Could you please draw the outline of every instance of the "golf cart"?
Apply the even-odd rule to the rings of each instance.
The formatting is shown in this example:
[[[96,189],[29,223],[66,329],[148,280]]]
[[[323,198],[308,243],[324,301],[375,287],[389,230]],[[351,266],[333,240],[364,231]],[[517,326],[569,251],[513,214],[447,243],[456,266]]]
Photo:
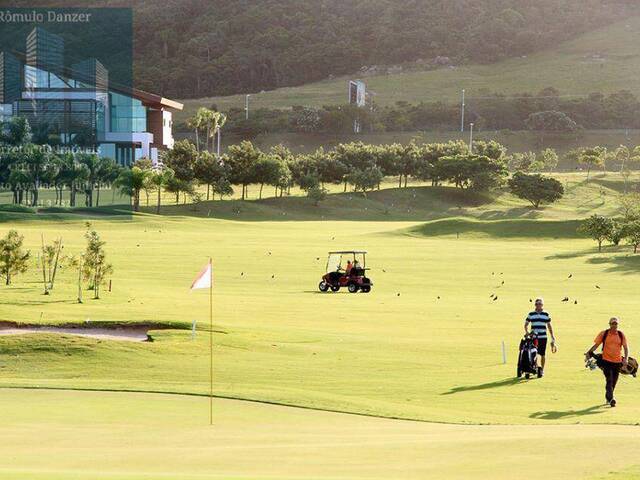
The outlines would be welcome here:
[[[322,276],[322,280],[319,284],[319,291],[324,292],[331,291],[336,292],[345,286],[351,294],[360,291],[363,293],[369,293],[373,284],[370,279],[366,276],[366,251],[336,251],[328,253],[326,268],[326,273]],[[345,263],[350,260],[353,265],[348,273],[342,263],[344,258]]]

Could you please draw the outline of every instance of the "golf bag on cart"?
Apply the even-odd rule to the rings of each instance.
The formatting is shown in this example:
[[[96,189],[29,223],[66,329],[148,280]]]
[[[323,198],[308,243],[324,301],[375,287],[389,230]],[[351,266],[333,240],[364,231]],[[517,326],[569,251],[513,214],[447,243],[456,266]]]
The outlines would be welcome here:
[[[535,375],[540,373],[537,364],[537,353],[538,355],[537,347],[538,341],[536,335],[531,333],[524,336],[520,343],[519,350],[517,370],[517,377],[519,378],[524,374],[527,379],[533,374]]]

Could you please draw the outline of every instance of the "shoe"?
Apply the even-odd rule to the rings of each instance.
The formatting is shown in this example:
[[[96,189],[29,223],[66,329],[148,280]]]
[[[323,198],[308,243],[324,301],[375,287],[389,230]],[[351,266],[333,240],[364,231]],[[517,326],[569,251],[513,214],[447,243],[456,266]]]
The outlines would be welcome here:
[[[614,399],[613,398],[610,402],[610,406],[612,407],[616,407],[616,400]]]
[[[544,372],[542,368],[539,368],[538,371],[537,376],[538,378],[542,378],[544,376]]]

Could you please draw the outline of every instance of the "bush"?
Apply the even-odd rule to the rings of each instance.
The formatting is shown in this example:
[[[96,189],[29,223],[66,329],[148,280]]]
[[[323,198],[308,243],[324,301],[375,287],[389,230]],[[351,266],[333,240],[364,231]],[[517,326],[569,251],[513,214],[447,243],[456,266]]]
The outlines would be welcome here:
[[[328,192],[325,188],[318,186],[320,185],[315,185],[307,190],[307,197],[312,201],[315,206],[318,206],[320,202],[325,200],[327,196]]]

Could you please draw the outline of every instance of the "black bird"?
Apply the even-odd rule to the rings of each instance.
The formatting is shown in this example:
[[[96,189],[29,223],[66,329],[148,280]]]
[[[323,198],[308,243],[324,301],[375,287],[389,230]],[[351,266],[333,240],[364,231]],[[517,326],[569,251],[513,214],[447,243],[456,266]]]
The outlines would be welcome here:
[[[439,296],[437,296],[438,301],[441,297]]]
[[[492,275],[496,274],[494,273],[496,272],[492,272]]]
[[[271,279],[275,278],[275,274],[272,274],[271,278],[273,278]]]
[[[490,296],[490,298],[493,298],[495,295],[495,293],[492,293]]]
[[[400,293],[397,293],[398,298],[400,295]]]
[[[495,296],[493,299],[493,301],[497,301],[498,300],[498,296]]]
[[[564,297],[562,300],[562,302],[567,302],[569,301],[569,297]]]
[[[269,251],[268,254],[269,255],[273,254]]]
[[[572,274],[569,274],[568,278],[570,278],[568,279],[572,278]]]
[[[382,269],[383,273],[386,273],[386,270],[384,269]]]
[[[504,285],[505,281],[504,283],[504,279],[501,283],[501,285]]]
[[[320,257],[316,257],[317,262],[319,259],[320,261]]]
[[[595,284],[595,288],[600,289],[600,286],[596,285]]]
[[[529,302],[532,303],[532,299],[530,297]]]
[[[244,274],[244,272],[241,272],[241,276],[245,275]]]
[[[577,299],[576,301],[575,299],[574,304],[577,305],[578,303]]]

